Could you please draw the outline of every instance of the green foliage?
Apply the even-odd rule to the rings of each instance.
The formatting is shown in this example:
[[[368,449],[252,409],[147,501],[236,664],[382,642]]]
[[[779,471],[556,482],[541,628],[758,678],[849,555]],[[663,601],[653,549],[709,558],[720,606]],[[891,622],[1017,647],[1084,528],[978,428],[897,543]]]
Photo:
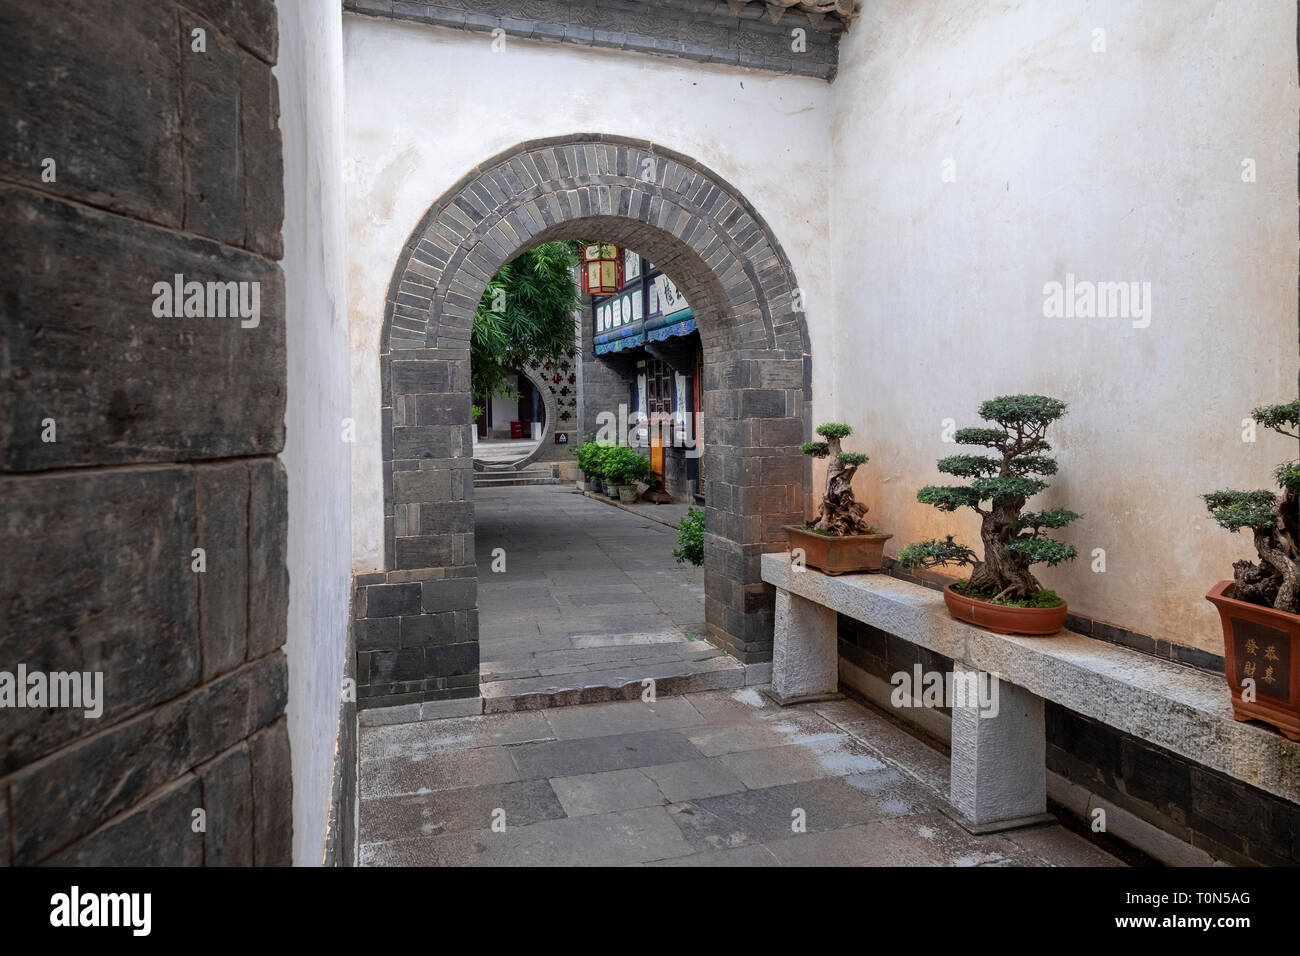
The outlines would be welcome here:
[[[937,463],[941,472],[970,480],[968,486],[925,486],[917,492],[917,499],[947,513],[966,506],[980,514],[984,560],[976,560],[970,549],[954,544],[952,537],[907,546],[899,558],[908,567],[975,564],[971,580],[974,586],[1011,601],[1028,601],[1039,588],[1029,569],[1033,564],[1055,565],[1078,556],[1074,547],[1044,536],[1044,529],[1063,528],[1081,516],[1065,508],[1021,514],[1027,499],[1045,490],[1049,484],[1040,477],[1057,473],[1056,461],[1044,454],[1052,449],[1045,437],[1046,427],[1066,414],[1067,403],[1047,396],[1027,394],[996,397],[980,404],[979,416],[997,425],[958,429],[953,436],[958,444],[980,446],[996,451],[994,455],[957,454],[945,457]]]
[[[825,458],[829,453],[829,445],[826,441],[818,442],[811,442],[806,442],[801,445],[801,450],[804,454],[819,458]]]
[[[1217,523],[1226,529],[1234,532],[1243,528],[1255,530],[1268,530],[1276,524],[1277,494],[1267,490],[1245,491],[1222,490],[1202,495],[1208,508]]]
[[[1300,462],[1287,462],[1278,466],[1274,473],[1275,479],[1279,487],[1284,489],[1292,498],[1300,496]]]
[[[1252,414],[1252,418],[1258,423],[1262,425],[1289,437],[1300,437],[1295,430],[1300,424],[1300,400],[1286,404],[1257,407]],[[1288,432],[1287,425],[1293,430]]]
[[[476,404],[471,404],[471,416],[473,421],[477,421],[484,413],[484,408]]]
[[[956,430],[954,434],[954,440],[957,444],[972,445],[978,445],[988,447],[997,447],[1006,440],[1007,436],[1006,432],[1001,430],[982,427],[969,427]]]
[[[1001,501],[1027,498],[1046,489],[1047,483],[1043,481],[1013,474],[974,479],[969,489],[977,494],[980,501],[991,500],[996,504]]]
[[[601,454],[602,477],[607,479],[617,485],[629,485],[644,479],[650,472],[651,464],[649,459],[629,446],[620,445],[606,447]]]
[[[1007,545],[1008,551],[1022,558],[1025,565],[1046,564],[1051,568],[1065,561],[1077,558],[1077,548],[1060,541],[1044,537],[1013,538]]]
[[[977,412],[984,420],[994,422],[1006,429],[1012,430],[1026,426],[1043,428],[1064,416],[1068,407],[1064,401],[1041,395],[1023,394],[1019,395],[1002,396],[983,402]]]
[[[1026,454],[1018,456],[1013,460],[1010,467],[1015,474],[1023,474],[1056,475],[1058,468],[1057,464],[1054,459],[1041,455]]]
[[[599,477],[600,471],[601,453],[606,446],[596,442],[592,436],[588,436],[574,451],[577,458],[577,463],[583,474],[590,478]]]
[[[853,452],[841,452],[836,456],[836,460],[845,465],[861,465],[866,463],[870,459],[866,454]]]
[[[926,486],[918,491],[917,498],[919,502],[934,505],[939,511],[952,512],[961,507],[978,508],[980,499],[977,493],[970,488],[963,486]]]
[[[842,423],[836,423],[833,422],[820,425],[815,429],[815,433],[827,439],[842,439],[852,434],[852,430],[849,425]]]
[[[681,520],[677,535],[679,547],[673,550],[673,555],[679,564],[689,562],[696,566],[703,565],[704,558],[705,512],[692,506]]]
[[[954,536],[948,535],[942,542],[935,539],[908,545],[900,551],[898,561],[905,568],[931,568],[950,565],[963,566],[976,563],[975,553],[969,548],[955,542]]]
[[[1300,496],[1300,461],[1284,461],[1272,474],[1283,495],[1266,490],[1219,490],[1202,496],[1211,515],[1220,526],[1232,532],[1247,529],[1251,531],[1259,558],[1259,562],[1239,561],[1234,564],[1235,597],[1292,614],[1300,614],[1300,516],[1297,512],[1297,500]],[[1300,400],[1290,403],[1256,407],[1251,415],[1256,422],[1294,440],[1300,419]]]
[[[971,478],[994,475],[999,472],[1001,465],[1000,461],[988,456],[964,455],[953,455],[939,460],[937,467],[940,472],[964,478]]]
[[[1021,514],[1018,525],[1014,530],[1018,531],[1023,528],[1031,528],[1035,530],[1043,528],[1058,528],[1065,527],[1083,516],[1068,509],[1052,509],[1040,512],[1026,512]]]
[[[558,361],[574,344],[573,310],[578,306],[578,295],[572,272],[577,264],[574,242],[549,242],[525,251],[500,269],[487,284],[474,318],[471,335],[471,386],[474,399],[485,400],[494,395],[510,395],[511,373],[536,361]]]

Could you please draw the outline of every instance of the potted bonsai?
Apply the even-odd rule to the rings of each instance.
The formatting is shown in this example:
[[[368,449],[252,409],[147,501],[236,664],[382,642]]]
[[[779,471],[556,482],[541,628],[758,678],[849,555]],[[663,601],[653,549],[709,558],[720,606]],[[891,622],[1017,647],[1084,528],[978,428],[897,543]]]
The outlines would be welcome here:
[[[1290,740],[1300,740],[1300,518],[1297,513],[1300,500],[1300,461],[1288,461],[1278,466],[1274,476],[1282,494],[1266,490],[1212,492],[1202,497],[1217,524],[1232,532],[1250,529],[1259,561],[1240,560],[1234,564],[1234,581],[1220,581],[1205,597],[1219,609],[1224,636],[1226,675],[1229,683],[1234,717],[1241,721],[1259,719],[1276,727]],[[1300,429],[1300,402],[1256,408],[1252,414],[1255,422],[1295,440]]]
[[[632,504],[640,497],[636,482],[641,481],[650,473],[651,464],[648,458],[642,455],[629,446],[616,446],[609,450],[605,471],[606,476],[616,489],[618,497],[624,503]]]
[[[1052,591],[1044,590],[1029,569],[1036,564],[1054,566],[1077,557],[1077,548],[1046,536],[1045,530],[1065,527],[1081,516],[1065,508],[1024,513],[1027,499],[1049,487],[1042,477],[1057,473],[1056,461],[1044,454],[1052,449],[1044,435],[1049,425],[1063,416],[1068,406],[1058,399],[1038,395],[1002,396],[980,404],[979,416],[996,427],[959,428],[954,437],[958,444],[980,446],[995,452],[991,455],[952,455],[937,462],[940,472],[971,480],[969,485],[924,487],[917,493],[918,500],[948,513],[967,506],[980,515],[984,558],[979,561],[972,550],[955,542],[953,536],[912,544],[900,551],[899,563],[908,569],[956,565],[974,567],[969,581],[950,583],[944,590],[945,603],[952,617],[1004,634],[1051,635],[1063,628],[1068,606]]]
[[[852,479],[858,467],[869,460],[866,454],[841,451],[841,441],[853,432],[849,425],[840,423],[825,423],[815,430],[823,440],[804,443],[801,447],[803,453],[816,458],[829,458],[825,488],[819,507],[817,520],[803,527],[787,526],[791,548],[802,548],[805,565],[832,575],[861,571],[878,572],[882,565],[884,543],[893,536],[881,533],[866,522],[867,507],[854,499]]]

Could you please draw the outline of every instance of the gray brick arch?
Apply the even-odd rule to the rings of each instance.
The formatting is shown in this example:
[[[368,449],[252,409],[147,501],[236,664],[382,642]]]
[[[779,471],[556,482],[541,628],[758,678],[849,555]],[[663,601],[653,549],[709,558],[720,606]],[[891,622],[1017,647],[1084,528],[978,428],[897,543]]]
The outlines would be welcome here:
[[[808,337],[791,265],[765,221],[737,190],[703,165],[652,143],[594,133],[525,142],[480,164],[441,197],[414,230],[399,257],[389,288],[381,345],[386,571],[358,576],[358,694],[370,706],[477,694],[477,619],[473,529],[469,338],[474,311],[490,276],[519,252],[546,240],[596,237],[635,249],[664,270],[688,298],[696,316],[705,352],[703,435],[707,479],[706,610],[709,638],[747,663],[771,658],[773,594],[760,580],[759,555],[785,547],[784,525],[803,518],[810,466],[798,447],[810,431],[810,359]]]

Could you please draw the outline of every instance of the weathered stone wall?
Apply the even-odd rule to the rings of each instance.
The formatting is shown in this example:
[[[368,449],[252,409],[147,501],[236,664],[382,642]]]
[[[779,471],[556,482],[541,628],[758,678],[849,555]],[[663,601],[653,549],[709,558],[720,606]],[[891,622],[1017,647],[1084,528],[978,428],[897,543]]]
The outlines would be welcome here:
[[[277,49],[276,13],[271,0],[162,2],[0,2],[0,212],[0,254],[6,263],[0,286],[0,671],[103,672],[103,716],[87,719],[82,709],[5,708],[0,719],[0,864],[288,864],[292,832],[284,643],[287,595],[285,477],[275,457],[284,445],[285,369],[284,295],[280,269],[282,190],[274,65]],[[156,318],[153,287],[177,274],[188,280],[259,283],[260,321],[246,328],[239,318]],[[203,549],[206,571],[192,571],[197,548]],[[198,809],[206,813],[206,830],[192,828]]]

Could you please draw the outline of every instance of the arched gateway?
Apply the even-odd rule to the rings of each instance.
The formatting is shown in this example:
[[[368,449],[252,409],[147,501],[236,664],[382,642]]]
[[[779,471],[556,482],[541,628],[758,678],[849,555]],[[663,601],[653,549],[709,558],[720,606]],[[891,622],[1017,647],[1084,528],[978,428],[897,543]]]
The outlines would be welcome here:
[[[381,347],[386,571],[357,576],[358,693],[363,707],[478,695],[478,663],[469,344],[473,315],[489,278],[516,254],[545,240],[595,238],[637,250],[669,274],[692,305],[704,349],[703,437],[707,480],[706,607],[708,638],[746,663],[771,660],[774,593],[760,581],[760,554],[785,547],[784,525],[802,520],[810,465],[798,447],[810,431],[810,358],[808,337],[791,265],[766,223],[737,190],[700,163],[651,143],[595,133],[524,142],[480,164],[441,197],[414,230],[399,256],[388,291]]]

